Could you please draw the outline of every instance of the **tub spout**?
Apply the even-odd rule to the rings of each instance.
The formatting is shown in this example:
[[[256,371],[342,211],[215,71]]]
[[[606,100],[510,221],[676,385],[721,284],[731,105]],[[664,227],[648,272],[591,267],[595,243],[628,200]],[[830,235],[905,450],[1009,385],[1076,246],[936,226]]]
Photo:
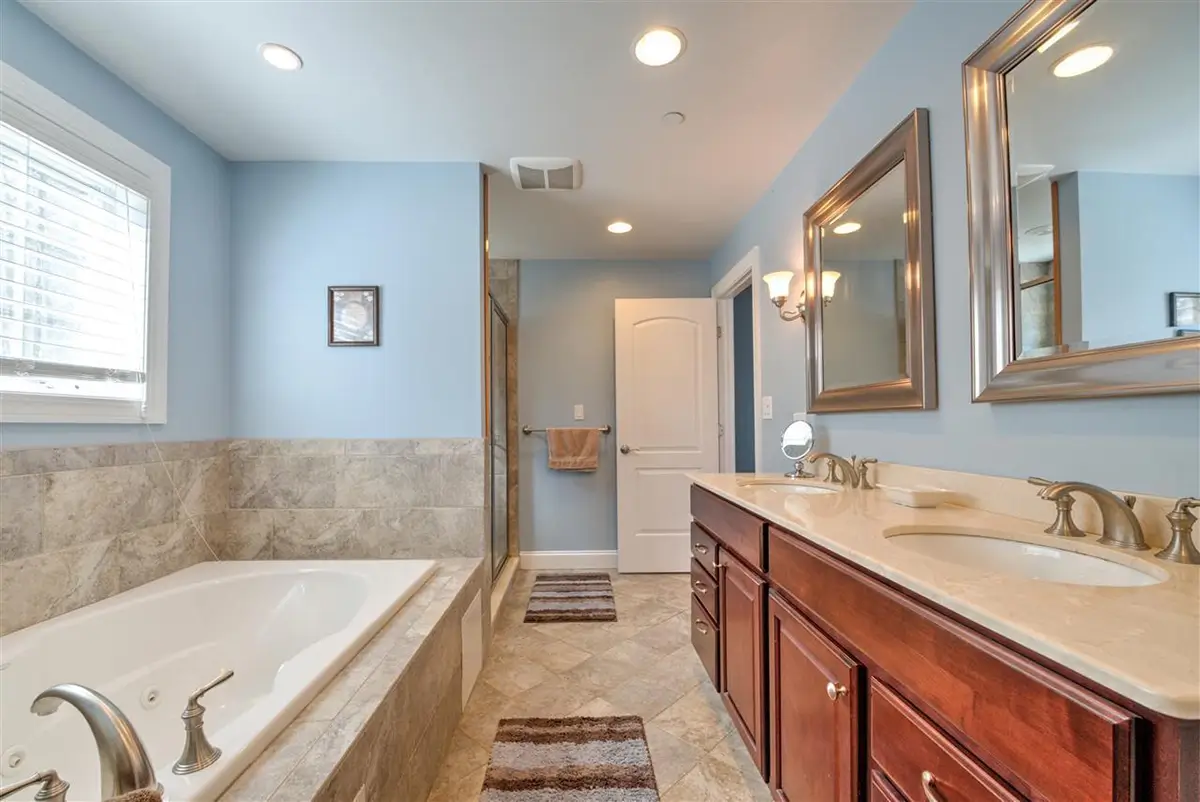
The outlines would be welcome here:
[[[68,683],[54,686],[38,695],[31,706],[31,712],[43,717],[54,713],[64,701],[76,708],[91,729],[99,754],[101,769],[101,799],[110,799],[138,790],[153,789],[161,791],[145,748],[131,723],[118,707],[100,693],[81,685]]]

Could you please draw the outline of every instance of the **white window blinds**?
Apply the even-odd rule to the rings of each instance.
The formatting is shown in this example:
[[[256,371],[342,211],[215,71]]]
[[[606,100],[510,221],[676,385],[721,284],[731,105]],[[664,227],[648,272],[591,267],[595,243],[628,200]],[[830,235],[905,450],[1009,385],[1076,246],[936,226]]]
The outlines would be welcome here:
[[[142,404],[146,399],[147,361],[149,198],[5,122],[0,122],[0,388],[2,392],[119,400]]]

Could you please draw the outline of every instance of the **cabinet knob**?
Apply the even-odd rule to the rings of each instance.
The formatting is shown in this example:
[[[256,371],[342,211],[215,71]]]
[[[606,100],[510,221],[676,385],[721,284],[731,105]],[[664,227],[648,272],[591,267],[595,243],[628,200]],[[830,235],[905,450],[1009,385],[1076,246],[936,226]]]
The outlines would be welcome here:
[[[703,595],[708,593],[708,588],[703,582],[699,580],[695,580],[693,584],[695,588],[699,593]]]
[[[826,686],[826,692],[831,701],[836,701],[847,693],[847,688],[843,685],[833,682],[829,682]]]
[[[921,775],[921,782],[926,802],[945,802],[944,797],[939,793],[935,787],[935,778],[931,771],[923,771]]]

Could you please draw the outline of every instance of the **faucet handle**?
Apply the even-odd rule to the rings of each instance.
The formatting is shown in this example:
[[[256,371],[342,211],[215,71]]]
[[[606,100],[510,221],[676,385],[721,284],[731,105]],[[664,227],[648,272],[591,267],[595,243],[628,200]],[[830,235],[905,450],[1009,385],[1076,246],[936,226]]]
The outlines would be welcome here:
[[[860,488],[866,490],[875,489],[868,479],[868,465],[878,463],[877,458],[865,458],[855,460],[855,469],[858,475]]]
[[[69,788],[69,783],[61,779],[55,770],[48,770],[32,776],[26,779],[0,788],[0,800],[36,784],[42,784],[34,798],[36,802],[66,802],[66,793]]]
[[[1126,505],[1132,509],[1136,503],[1139,498],[1135,495],[1124,495],[1120,497]]]
[[[189,711],[193,711],[197,708],[203,708],[198,702],[205,694],[232,678],[234,675],[234,671],[229,669],[224,669],[221,674],[208,683],[195,690],[188,698],[188,702],[185,714]]]
[[[206,710],[198,701],[209,691],[232,678],[234,674],[233,670],[225,669],[218,677],[196,690],[188,699],[188,704],[181,716],[184,723],[185,735],[185,744],[181,756],[171,768],[175,775],[188,775],[202,770],[214,764],[222,756],[222,751],[210,743],[205,735],[203,715]]]
[[[1185,497],[1179,499],[1171,512],[1166,515],[1172,530],[1172,538],[1167,547],[1156,553],[1156,557],[1169,561],[1200,566],[1200,551],[1193,542],[1191,534],[1197,518],[1190,510],[1200,507],[1200,498]]]
[[[1065,493],[1056,500],[1056,520],[1043,531],[1052,535],[1066,537],[1083,537],[1087,534],[1079,529],[1072,520],[1071,513],[1076,499],[1069,493]]]

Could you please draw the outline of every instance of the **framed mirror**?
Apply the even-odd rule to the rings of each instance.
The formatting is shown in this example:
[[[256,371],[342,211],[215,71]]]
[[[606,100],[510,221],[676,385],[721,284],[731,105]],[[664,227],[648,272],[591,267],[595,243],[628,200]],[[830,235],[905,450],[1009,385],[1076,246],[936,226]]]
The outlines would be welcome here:
[[[928,111],[918,108],[805,213],[806,283],[806,320],[808,324],[808,410],[821,413],[897,409],[934,409],[937,405],[935,351],[933,270]]]
[[[1200,291],[1200,50],[1196,45],[1200,6],[1195,3],[1131,3],[1118,0],[1035,0],[1022,9],[963,65],[968,181],[973,399],[978,402],[1061,399],[1200,391],[1200,316],[1194,301]]]

